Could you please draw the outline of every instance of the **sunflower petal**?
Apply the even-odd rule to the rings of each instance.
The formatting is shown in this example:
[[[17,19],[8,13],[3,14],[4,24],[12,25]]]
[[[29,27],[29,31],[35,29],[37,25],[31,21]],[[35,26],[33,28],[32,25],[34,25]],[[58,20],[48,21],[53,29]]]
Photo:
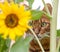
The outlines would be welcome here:
[[[9,33],[9,31],[10,30],[6,29],[3,36],[1,36],[5,39],[6,39]]]
[[[2,13],[3,11],[6,16],[9,12],[9,8],[10,9],[9,5],[1,4],[0,2],[0,8],[2,11]]]
[[[0,20],[0,27],[4,25],[4,21],[2,20]]]
[[[2,14],[0,14],[0,33],[3,33],[4,35],[3,36],[4,38],[7,38],[8,35],[11,40],[15,40],[16,36],[22,36],[27,29],[28,23],[31,17],[31,14],[30,11],[26,11],[24,6],[20,6],[19,8],[18,5],[13,2],[9,3],[6,0],[4,4],[0,3],[0,8],[2,10],[3,13]],[[6,26],[6,24],[5,24],[5,20],[7,16],[10,14],[15,14],[18,17],[18,25],[12,28],[10,26],[8,27],[8,26]],[[3,20],[2,22],[1,20]],[[4,21],[4,22],[3,22]],[[9,30],[8,30],[9,29]]]
[[[20,14],[22,11],[22,14],[25,10],[25,8],[22,4],[19,8]]]
[[[27,17],[31,16],[31,15],[30,11],[26,11],[21,14],[26,17],[29,16]]]
[[[4,20],[6,17],[4,14],[0,14],[0,20]]]
[[[14,31],[10,30],[9,37],[11,40],[15,40],[16,34],[15,35]]]
[[[14,31],[15,32],[17,36],[21,36],[25,33],[23,31],[19,31],[22,29],[15,28]]]

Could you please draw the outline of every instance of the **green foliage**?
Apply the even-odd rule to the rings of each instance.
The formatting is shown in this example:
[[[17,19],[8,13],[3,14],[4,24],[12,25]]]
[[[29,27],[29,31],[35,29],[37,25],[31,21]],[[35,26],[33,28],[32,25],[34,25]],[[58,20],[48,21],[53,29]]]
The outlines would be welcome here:
[[[23,38],[19,38],[16,42],[12,47],[10,51],[11,52],[28,52],[29,50],[29,44],[32,39],[32,37],[28,37],[24,39]]]
[[[6,46],[9,47],[10,47],[11,40],[8,38],[6,40]]]
[[[52,17],[43,11],[35,10],[33,10],[31,11],[32,15],[32,20],[39,20],[42,16],[44,13],[50,20]]]
[[[37,20],[41,18],[43,14],[41,11],[35,10],[33,10],[31,11],[32,15],[32,20]]]
[[[58,30],[57,31],[57,36],[60,36],[60,29]]]
[[[52,16],[51,16],[47,13],[43,11],[41,11],[42,13],[46,15],[49,19],[52,19]]]
[[[9,46],[7,46],[8,42],[7,44],[6,39],[3,39],[0,35],[0,52],[8,52],[8,50]]]
[[[60,52],[60,46],[59,48],[59,52]]]
[[[25,0],[14,0],[15,3],[23,2]]]
[[[33,5],[34,0],[27,0],[29,4],[29,7],[32,8],[32,3]]]

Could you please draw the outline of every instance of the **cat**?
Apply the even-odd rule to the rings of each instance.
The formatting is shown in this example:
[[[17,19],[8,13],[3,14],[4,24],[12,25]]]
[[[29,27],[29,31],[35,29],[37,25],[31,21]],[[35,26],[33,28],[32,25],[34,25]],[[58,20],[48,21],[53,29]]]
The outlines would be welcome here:
[[[49,38],[50,34],[50,19],[48,19],[48,18],[44,13],[41,18],[41,19],[33,21],[32,22],[33,30],[36,34],[39,39],[40,40],[43,47],[46,52],[49,52],[50,48],[50,36]],[[30,43],[30,45],[29,52],[42,52],[36,40],[34,38]],[[50,14],[52,14],[52,8],[51,4],[48,3],[46,4],[49,10]],[[46,12],[45,7],[44,7],[42,11]],[[48,34],[48,37],[45,36],[45,34]]]

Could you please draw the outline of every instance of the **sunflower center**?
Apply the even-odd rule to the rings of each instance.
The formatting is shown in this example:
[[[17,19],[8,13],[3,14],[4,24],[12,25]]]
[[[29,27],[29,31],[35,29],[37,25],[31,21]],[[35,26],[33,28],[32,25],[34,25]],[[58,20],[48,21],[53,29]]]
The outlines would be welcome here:
[[[14,14],[11,14],[7,15],[7,16],[5,20],[5,23],[7,27],[13,28],[17,26],[18,24],[18,17]]]

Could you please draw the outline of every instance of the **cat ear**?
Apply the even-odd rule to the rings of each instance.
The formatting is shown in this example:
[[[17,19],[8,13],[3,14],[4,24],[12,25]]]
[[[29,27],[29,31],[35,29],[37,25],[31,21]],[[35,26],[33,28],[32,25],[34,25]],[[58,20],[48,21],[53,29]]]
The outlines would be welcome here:
[[[52,7],[50,3],[48,3],[46,4],[49,10],[50,14],[52,14]],[[45,6],[42,11],[45,11],[46,12]]]

